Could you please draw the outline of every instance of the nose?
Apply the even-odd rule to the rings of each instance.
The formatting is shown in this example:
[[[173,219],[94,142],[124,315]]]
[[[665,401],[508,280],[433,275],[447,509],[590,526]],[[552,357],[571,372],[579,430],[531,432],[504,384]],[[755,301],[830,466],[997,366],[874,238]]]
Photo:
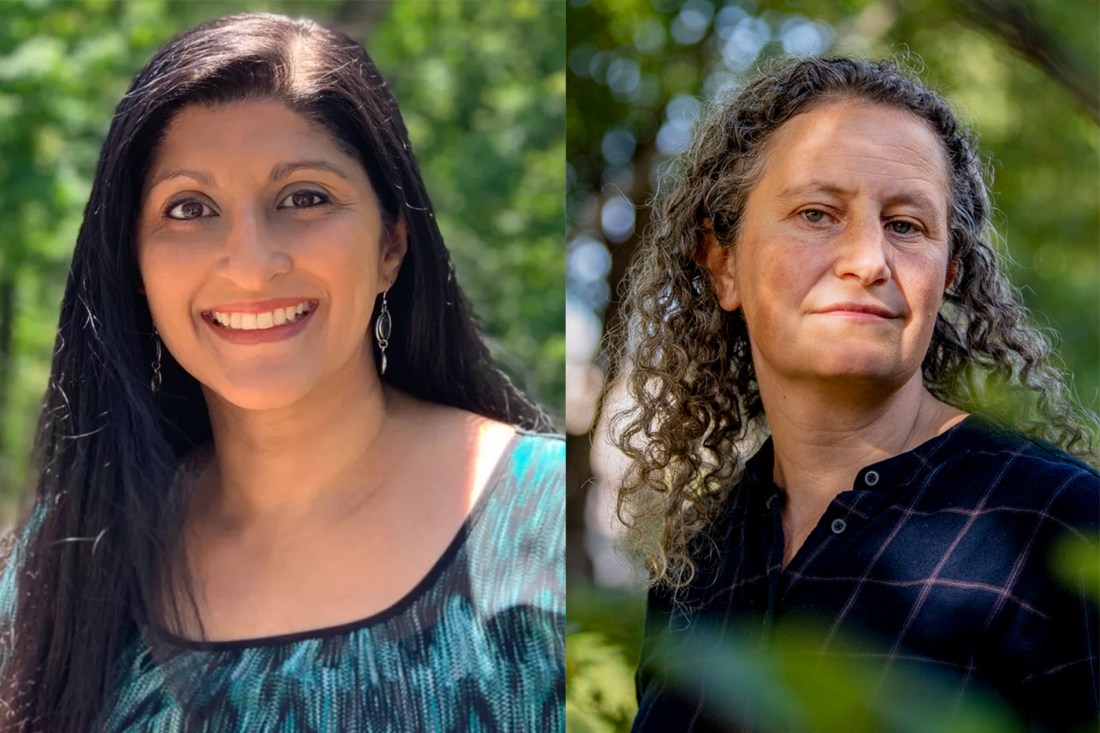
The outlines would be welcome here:
[[[883,284],[892,277],[891,265],[892,251],[881,221],[876,217],[853,218],[837,240],[836,248],[835,273],[843,279],[855,278],[864,286]]]
[[[226,231],[226,240],[217,268],[218,273],[231,281],[243,290],[257,292],[263,291],[271,280],[289,271],[291,264],[290,256],[282,249],[277,236],[265,228],[262,216],[255,212],[246,212],[234,217]]]

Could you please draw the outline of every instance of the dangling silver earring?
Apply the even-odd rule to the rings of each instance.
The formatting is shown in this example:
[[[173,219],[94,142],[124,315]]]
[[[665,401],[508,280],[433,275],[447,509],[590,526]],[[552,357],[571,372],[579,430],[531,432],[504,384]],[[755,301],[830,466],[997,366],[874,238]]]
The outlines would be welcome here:
[[[392,328],[392,320],[391,315],[388,309],[387,296],[389,288],[383,293],[381,309],[376,319],[375,330],[375,336],[380,352],[380,374],[385,374],[387,367],[387,359],[386,350],[388,346],[388,340],[391,334]]]
[[[153,374],[151,381],[151,389],[154,394],[159,393],[162,383],[161,365],[162,355],[162,350],[161,341],[157,330],[154,326],[153,333],[155,356],[152,366]]]

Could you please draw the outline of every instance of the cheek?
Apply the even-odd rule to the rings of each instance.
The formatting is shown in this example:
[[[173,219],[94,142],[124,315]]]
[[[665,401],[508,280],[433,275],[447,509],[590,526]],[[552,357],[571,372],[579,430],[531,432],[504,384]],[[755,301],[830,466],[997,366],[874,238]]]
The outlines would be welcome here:
[[[361,320],[364,330],[373,310],[373,291],[370,286],[376,277],[379,269],[377,244],[359,230],[347,227],[333,228],[326,231],[323,236],[313,237],[309,248],[308,265],[304,249],[299,262],[303,270],[309,268],[322,283],[335,301],[334,305],[341,306],[349,320],[348,327],[358,327]]]
[[[178,249],[164,245],[150,244],[143,247],[139,255],[139,268],[146,297],[153,315],[159,321],[175,317],[176,312],[187,307],[195,285],[195,276],[196,265],[195,258],[183,256]]]
[[[781,267],[768,266],[760,261],[761,267],[755,267],[745,272],[739,287],[743,311],[747,327],[754,340],[763,344],[769,344],[789,333],[794,326],[790,321],[797,311],[799,300],[794,291],[796,273]]]
[[[926,260],[916,263],[908,271],[913,274],[903,284],[903,288],[906,292],[911,308],[933,318],[939,310],[945,290],[945,280],[947,276],[947,267],[945,263],[937,260]]]
[[[286,242],[287,251],[292,252],[296,249],[303,250],[307,248],[318,257],[325,257],[338,264],[341,269],[354,268],[360,272],[366,267],[377,268],[378,243],[379,237],[375,223],[366,217],[346,215],[316,222],[307,230],[303,230],[297,240],[293,238]]]
[[[812,290],[822,280],[820,263],[816,262],[812,252],[806,252],[797,247],[777,248],[767,256],[757,258],[749,275],[751,279],[749,284],[756,307],[763,313],[772,313],[775,318],[785,315],[797,315]]]

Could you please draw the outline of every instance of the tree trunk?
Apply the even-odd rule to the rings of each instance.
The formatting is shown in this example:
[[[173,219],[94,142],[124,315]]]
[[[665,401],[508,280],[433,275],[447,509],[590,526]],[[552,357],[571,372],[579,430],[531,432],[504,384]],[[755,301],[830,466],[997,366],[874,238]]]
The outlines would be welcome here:
[[[961,8],[963,16],[967,21],[998,39],[1052,79],[1081,104],[1095,121],[1100,122],[1100,77],[1074,57],[1065,41],[1044,25],[1037,16],[1031,2],[1012,0],[973,0]]]
[[[11,383],[14,376],[12,365],[13,361],[12,344],[15,297],[14,273],[6,271],[0,281],[0,415],[8,415],[10,410]],[[0,494],[6,493],[10,488],[14,477],[10,475],[10,470],[2,467],[10,465],[10,461],[3,461],[0,466]],[[0,457],[6,457],[6,442],[2,424],[0,427]]]
[[[566,434],[566,441],[566,570],[569,583],[590,584],[594,579],[592,562],[585,549],[585,512],[589,487],[593,478],[589,458],[591,445],[589,435]]]

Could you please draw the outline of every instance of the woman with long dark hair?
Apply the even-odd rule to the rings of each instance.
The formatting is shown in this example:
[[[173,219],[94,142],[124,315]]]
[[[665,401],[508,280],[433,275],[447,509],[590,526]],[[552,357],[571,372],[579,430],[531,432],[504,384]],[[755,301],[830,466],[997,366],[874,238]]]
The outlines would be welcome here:
[[[545,435],[549,422],[492,363],[454,276],[395,102],[364,50],[353,39],[304,20],[249,13],[205,23],[170,40],[137,76],[116,111],[100,159],[65,289],[53,363],[36,445],[37,495],[0,578],[0,718],[6,731],[163,731],[551,729],[561,727],[563,688],[563,442]]]

